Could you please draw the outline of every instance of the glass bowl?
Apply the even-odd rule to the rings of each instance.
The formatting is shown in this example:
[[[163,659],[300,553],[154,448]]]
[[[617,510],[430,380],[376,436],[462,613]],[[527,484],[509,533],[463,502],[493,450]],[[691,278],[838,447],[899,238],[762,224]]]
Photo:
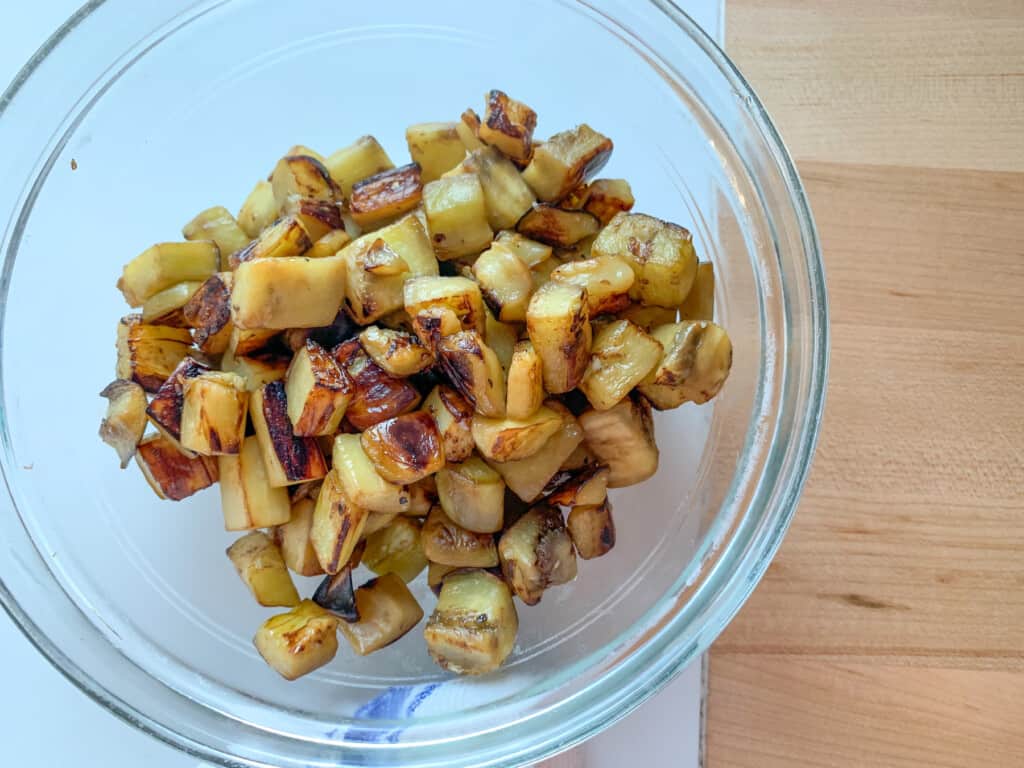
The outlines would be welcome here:
[[[651,696],[713,641],[759,581],[788,525],[808,470],[822,410],[827,364],[827,309],[821,261],[812,219],[795,169],[761,105],[723,53],[673,4],[622,0],[495,2],[380,0],[374,3],[176,0],[155,4],[91,1],[46,44],[2,97],[0,209],[10,214],[3,240],[2,467],[9,494],[0,522],[6,553],[0,560],[3,605],[37,647],[77,686],[126,721],[198,757],[228,765],[518,766],[543,758],[598,732]],[[361,660],[343,647],[334,663],[294,684],[282,681],[254,652],[251,635],[271,611],[254,606],[223,553],[227,543],[215,490],[178,504],[157,501],[136,469],[123,473],[95,433],[105,405],[96,394],[113,376],[115,321],[126,311],[114,284],[122,264],[155,241],[171,239],[198,210],[218,203],[234,208],[288,147],[299,142],[329,153],[366,132],[377,135],[395,158],[405,157],[404,127],[411,122],[453,119],[491,87],[500,87],[537,109],[540,137],[585,121],[614,138],[617,151],[603,175],[629,177],[641,210],[690,227],[700,256],[715,262],[717,315],[733,337],[736,360],[730,380],[712,406],[682,408],[656,417],[662,467],[654,480],[613,494],[619,533],[613,553],[582,565],[576,583],[550,591],[539,606],[522,609],[518,646],[503,671],[480,679],[453,680],[430,663],[418,629],[385,651]],[[420,582],[413,588],[429,614],[433,598]]]

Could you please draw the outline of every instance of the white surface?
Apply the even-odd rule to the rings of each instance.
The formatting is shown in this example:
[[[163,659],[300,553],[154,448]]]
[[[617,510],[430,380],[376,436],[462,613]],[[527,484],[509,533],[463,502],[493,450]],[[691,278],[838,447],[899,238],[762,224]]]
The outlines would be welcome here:
[[[78,768],[123,768],[145,765],[149,768],[193,768],[202,765],[123,724],[86,698],[53,669],[3,614],[0,618],[0,652],[5,663],[7,695],[0,710],[3,715],[0,733],[4,742],[5,765],[38,765],[43,754],[46,764],[74,766]],[[661,694],[618,725],[577,750],[586,768],[609,768],[632,764],[662,768],[697,768],[700,762],[702,667],[696,662]],[[77,0],[38,0],[32,3],[8,3],[0,29],[0,83],[8,83],[48,35],[79,7]],[[717,40],[722,38],[722,0],[689,0],[681,3]]]

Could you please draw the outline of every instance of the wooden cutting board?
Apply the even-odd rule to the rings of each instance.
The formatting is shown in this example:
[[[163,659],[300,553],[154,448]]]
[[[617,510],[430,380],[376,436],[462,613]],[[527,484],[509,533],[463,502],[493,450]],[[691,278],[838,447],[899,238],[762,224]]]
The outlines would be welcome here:
[[[1024,2],[938,0],[727,0],[727,48],[775,118],[805,180],[823,244],[832,314],[832,362],[826,415],[814,468],[791,530],[767,576],[711,653],[707,760],[709,768],[884,767],[972,768],[1024,766]]]

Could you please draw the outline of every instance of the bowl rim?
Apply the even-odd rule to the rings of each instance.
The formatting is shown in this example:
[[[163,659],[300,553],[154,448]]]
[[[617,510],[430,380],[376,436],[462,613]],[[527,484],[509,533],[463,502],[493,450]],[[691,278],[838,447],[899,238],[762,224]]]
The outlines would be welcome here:
[[[827,292],[819,239],[805,191],[790,154],[753,89],[724,52],[691,17],[670,0],[647,0],[647,4],[665,15],[702,50],[743,99],[745,112],[765,137],[781,176],[798,225],[809,294],[810,324],[813,330],[808,367],[809,398],[803,416],[794,420],[793,436],[784,456],[794,467],[779,487],[780,496],[773,528],[761,537],[760,545],[744,552],[715,598],[716,605],[699,641],[684,649],[673,639],[676,616],[654,633],[645,634],[645,647],[635,660],[657,663],[657,673],[648,676],[643,687],[629,684],[630,669],[615,669],[590,687],[609,694],[602,699],[578,694],[571,698],[589,698],[586,716],[562,724],[560,739],[537,740],[531,749],[515,754],[516,765],[542,759],[587,739],[628,714],[660,690],[697,655],[707,649],[742,606],[761,579],[789,527],[810,468],[818,438],[827,387],[830,330]],[[0,578],[0,604],[35,648],[78,689],[127,723],[195,757],[227,765],[264,765],[258,762],[220,752],[151,717],[108,690],[68,656],[44,634]],[[108,0],[89,0],[49,37],[18,72],[0,98],[0,120],[41,65],[58,46]],[[3,484],[13,504],[15,498],[5,466]],[[10,277],[6,264],[1,288],[6,293]],[[581,5],[593,9],[588,0],[575,0]],[[181,17],[176,14],[168,25]]]

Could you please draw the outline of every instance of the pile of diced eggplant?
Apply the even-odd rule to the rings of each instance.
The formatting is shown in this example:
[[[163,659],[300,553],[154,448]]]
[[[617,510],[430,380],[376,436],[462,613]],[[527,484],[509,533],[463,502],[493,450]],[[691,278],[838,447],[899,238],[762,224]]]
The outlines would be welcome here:
[[[713,319],[714,270],[698,260],[687,229],[632,211],[634,200],[627,180],[595,177],[612,154],[612,141],[585,124],[536,142],[534,110],[499,91],[491,91],[482,117],[468,109],[458,122],[415,124],[406,131],[411,162],[398,168],[375,138],[367,136],[325,158],[304,146],[295,146],[253,190],[236,217],[221,206],[205,210],[183,228],[184,241],[156,244],[126,264],[118,286],[134,312],[119,321],[117,379],[101,392],[110,401],[100,435],[117,450],[124,468],[133,456],[158,496],[178,501],[219,481],[225,528],[246,532],[226,553],[259,604],[289,608],[260,626],[254,644],[272,667],[289,680],[311,672],[336,656],[339,628],[357,654],[369,654],[395,642],[421,622],[424,612],[407,586],[423,572],[438,598],[423,631],[430,654],[445,670],[474,675],[497,669],[512,651],[519,625],[514,599],[533,606],[549,588],[575,579],[578,558],[599,558],[615,546],[615,528],[606,491],[647,480],[659,467],[651,411],[708,401],[717,394],[731,369],[732,343]],[[301,599],[289,572],[324,578],[310,599]],[[362,564],[376,576],[355,589],[352,574]]]

